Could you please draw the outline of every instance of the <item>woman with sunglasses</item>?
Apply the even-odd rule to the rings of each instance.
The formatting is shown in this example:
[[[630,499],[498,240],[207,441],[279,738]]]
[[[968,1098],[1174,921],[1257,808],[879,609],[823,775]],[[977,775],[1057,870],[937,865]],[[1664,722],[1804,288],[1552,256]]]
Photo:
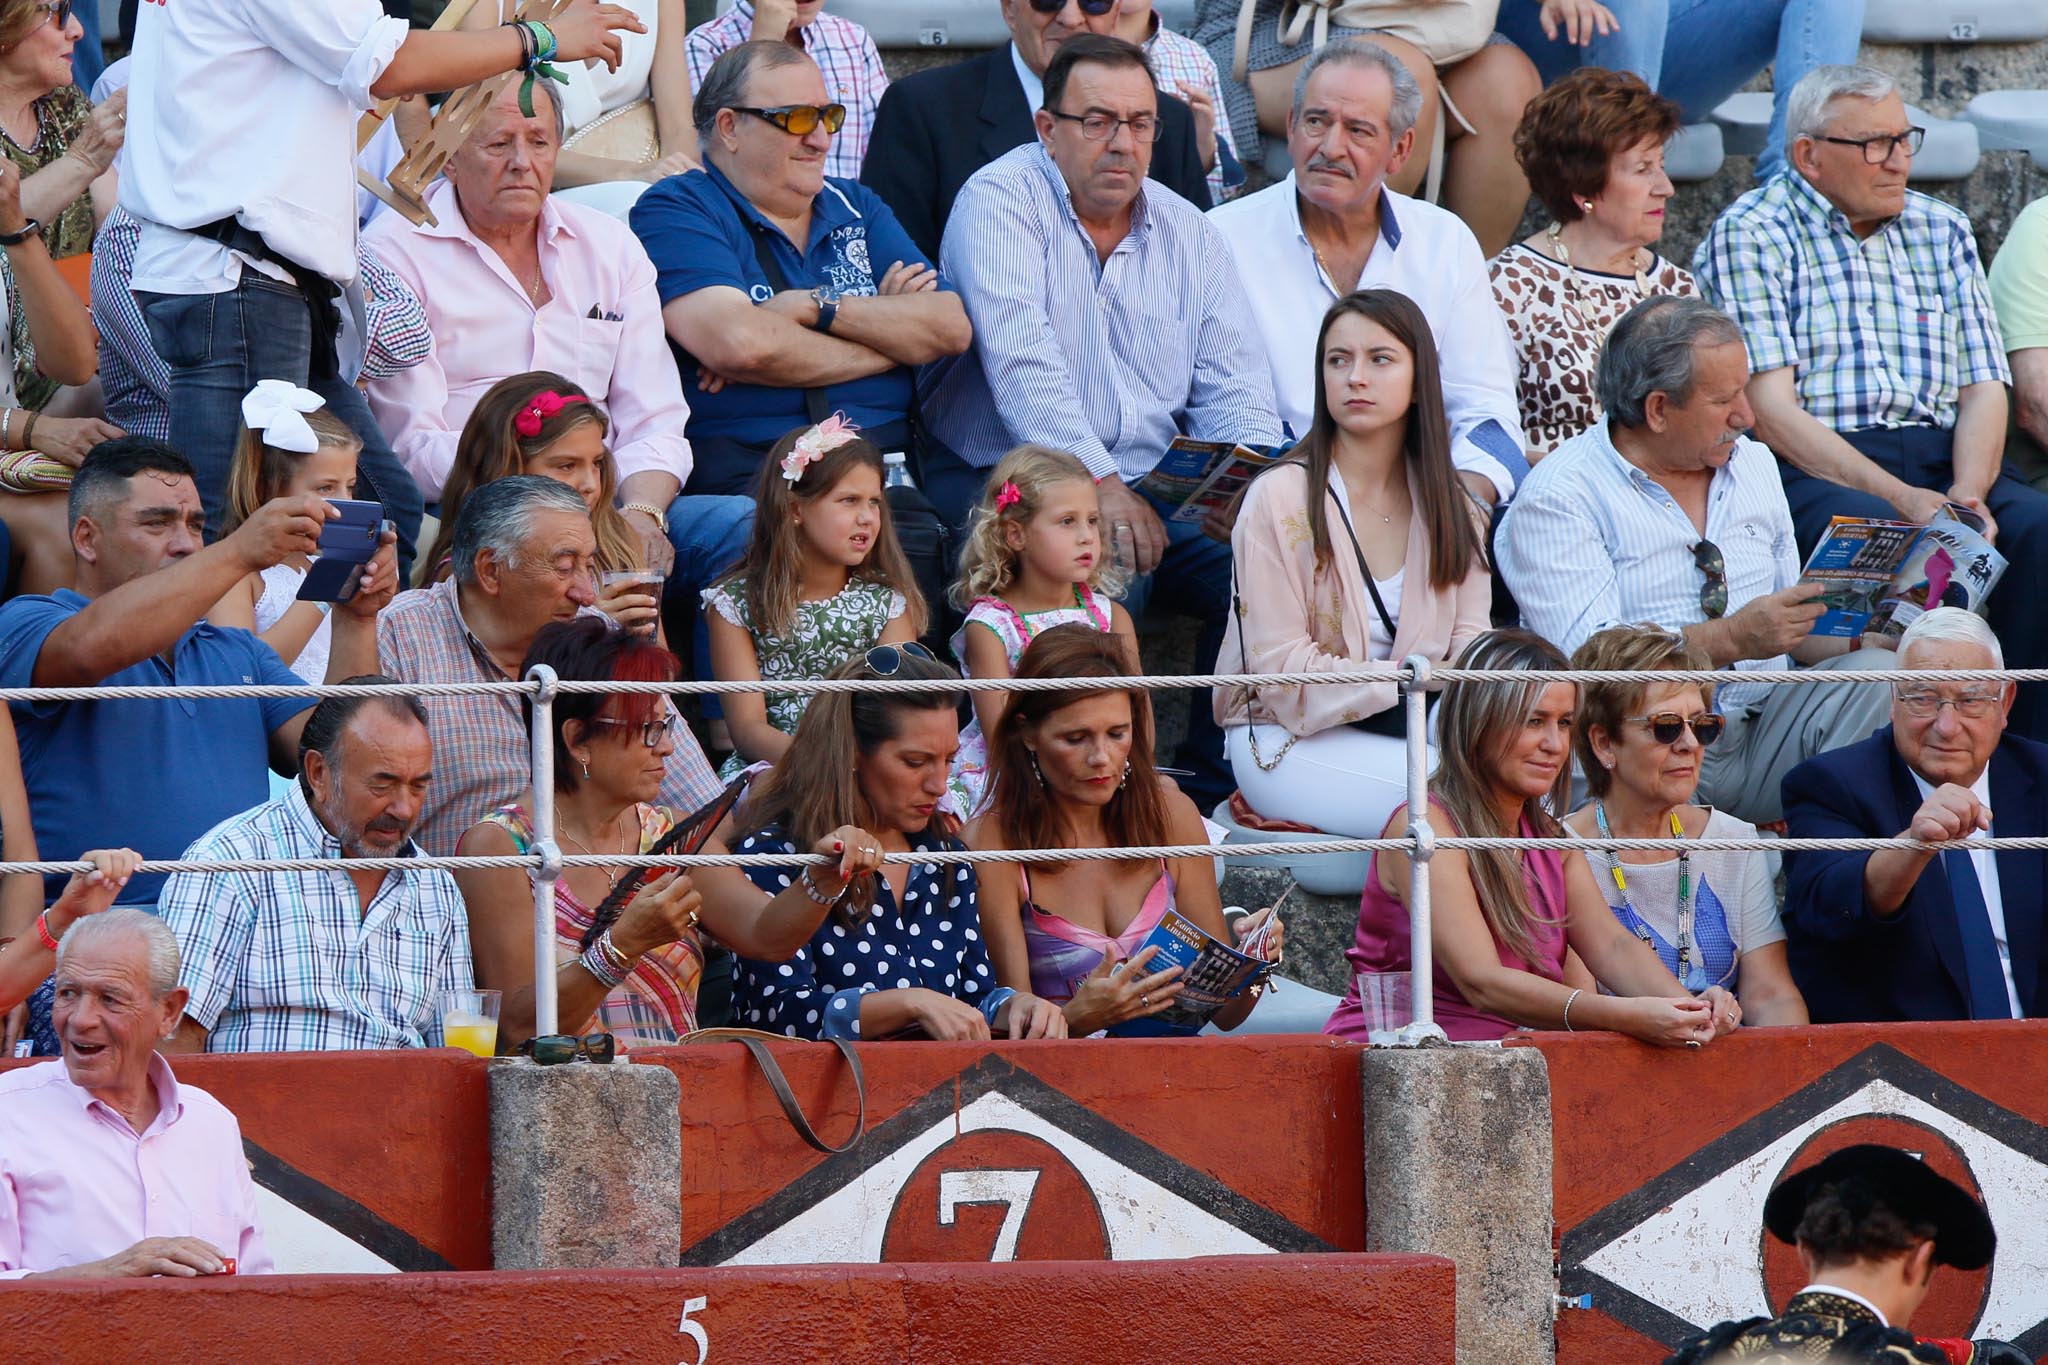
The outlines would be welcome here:
[[[748,867],[745,872],[761,890],[806,896],[824,922],[786,963],[744,954],[736,968],[732,1003],[738,1023],[793,1037],[873,1040],[908,1035],[941,1040],[1065,1037],[1067,1026],[1057,1005],[998,983],[981,937],[977,875],[972,864],[890,863],[872,871],[882,854],[961,851],[939,810],[959,740],[960,676],[915,643],[876,646],[831,671],[830,679],[900,679],[929,684],[930,690],[834,692],[814,696],[785,755],[750,794],[735,818],[738,828],[750,830],[735,852],[785,854],[816,846],[833,827],[856,826],[864,867],[848,881],[799,865]]]
[[[736,950],[776,959],[799,949],[825,913],[813,895],[792,886],[764,896],[733,868],[651,876],[586,948],[596,909],[612,895],[635,855],[648,850],[687,815],[656,804],[678,717],[665,695],[561,693],[553,707],[556,832],[563,853],[619,856],[619,865],[565,868],[555,887],[558,1017],[573,1032],[602,1031],[628,1049],[668,1044],[697,1027],[697,994],[706,956],[699,928]],[[460,871],[456,878],[467,905],[478,988],[502,990],[499,1045],[508,1051],[534,1032],[533,888],[529,869]],[[619,629],[598,617],[581,617],[542,628],[525,661],[526,668],[545,663],[564,681],[671,682],[679,675],[677,659],[646,636]],[[860,829],[825,829],[804,847],[840,858],[836,865],[811,868],[811,884],[828,896],[878,866],[877,841]],[[534,846],[531,793],[494,811],[465,834],[457,850],[462,855],[526,855]]]
[[[1759,852],[1611,851],[1571,856],[1587,862],[1609,908],[1626,929],[1651,947],[1666,968],[1695,996],[1716,985],[1735,994],[1743,1021],[1757,1025],[1808,1023],[1808,1010],[1791,976],[1769,861]],[[1705,751],[1722,734],[1723,718],[1711,710],[1712,686],[1689,682],[1659,684],[1590,682],[1582,685],[1575,748],[1592,800],[1564,823],[1572,833],[1589,838],[1756,838],[1755,826],[1709,807],[1691,804]],[[1680,636],[1652,626],[1612,627],[1594,634],[1572,656],[1574,670],[1711,670],[1706,654]]]
[[[1605,906],[1586,862],[1549,849],[1438,849],[1426,866],[1431,899],[1434,1020],[1454,1042],[1496,1040],[1515,1029],[1612,1030],[1657,1046],[1699,1046],[1736,1028],[1741,1011],[1726,990],[1710,985],[1697,1000]],[[1446,686],[1437,710],[1438,762],[1429,784],[1432,827],[1439,833],[1473,837],[1556,837],[1562,831],[1549,811],[1561,808],[1569,790],[1571,745],[1580,695],[1574,683],[1537,678],[1510,682],[1453,682]],[[1404,852],[1375,853],[1362,898],[1355,945],[1345,954],[1355,974],[1411,971],[1408,905],[1411,860]],[[1566,669],[1564,657],[1548,641],[1524,630],[1498,630],[1476,639],[1455,661],[1458,669],[1553,671]],[[1334,1035],[1365,1042],[1367,1027],[1356,978],[1324,1029]],[[1409,822],[1405,805],[1388,820],[1382,837],[1401,837]]]

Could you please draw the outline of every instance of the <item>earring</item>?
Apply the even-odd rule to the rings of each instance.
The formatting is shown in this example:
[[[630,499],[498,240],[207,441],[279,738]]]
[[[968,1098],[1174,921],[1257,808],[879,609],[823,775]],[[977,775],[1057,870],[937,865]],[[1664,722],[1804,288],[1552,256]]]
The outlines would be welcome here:
[[[1127,760],[1120,777],[1117,790],[1121,792],[1127,786],[1132,770],[1132,764],[1130,760]]]
[[[590,769],[587,758],[580,760],[581,776],[584,780],[590,779]]]
[[[1029,759],[1033,773],[1042,789],[1047,785],[1038,761],[1035,750],[1028,750]]]

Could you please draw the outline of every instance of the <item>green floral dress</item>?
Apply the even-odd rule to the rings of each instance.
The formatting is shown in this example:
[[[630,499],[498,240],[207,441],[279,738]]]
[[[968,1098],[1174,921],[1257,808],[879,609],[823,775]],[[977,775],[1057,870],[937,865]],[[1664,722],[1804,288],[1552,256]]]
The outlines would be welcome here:
[[[702,592],[703,605],[750,633],[756,649],[761,680],[820,680],[846,659],[873,646],[889,622],[902,616],[907,608],[903,595],[878,582],[855,580],[830,599],[799,603],[790,631],[784,636],[768,636],[751,623],[746,601],[744,579],[736,577]],[[768,722],[785,734],[794,734],[812,694],[770,692],[765,695]],[[721,767],[720,778],[729,781],[745,768],[746,762],[735,752]]]
[[[65,86],[35,102],[39,130],[32,146],[24,147],[0,132],[0,145],[25,179],[62,157],[83,129],[92,109],[85,93],[74,86]],[[28,342],[26,320],[11,273],[6,281],[16,400],[21,407],[41,409],[61,386],[37,373],[33,349]],[[43,236],[52,259],[60,259],[91,251],[96,229],[91,195],[85,192],[44,227]]]

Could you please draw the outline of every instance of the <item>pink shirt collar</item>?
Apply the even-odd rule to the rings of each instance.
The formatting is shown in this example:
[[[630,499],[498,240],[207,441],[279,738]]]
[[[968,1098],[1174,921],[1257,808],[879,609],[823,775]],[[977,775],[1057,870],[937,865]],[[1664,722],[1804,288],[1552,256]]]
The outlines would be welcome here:
[[[136,1134],[124,1115],[71,1080],[67,1066],[63,1076],[63,1082],[88,1118],[113,1126],[141,1140],[165,1131],[177,1122],[184,1111],[178,1083],[168,1064],[160,1053],[152,1052],[148,1066],[148,1075],[158,1100],[158,1114],[143,1132]]]

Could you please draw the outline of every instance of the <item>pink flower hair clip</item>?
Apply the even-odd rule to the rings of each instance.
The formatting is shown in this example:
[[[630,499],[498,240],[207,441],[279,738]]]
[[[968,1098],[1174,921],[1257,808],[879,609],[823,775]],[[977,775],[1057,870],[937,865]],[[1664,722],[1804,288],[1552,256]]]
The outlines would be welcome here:
[[[1022,493],[1013,481],[1006,481],[998,491],[994,504],[995,511],[999,514],[1022,501]]]
[[[824,421],[812,427],[799,436],[780,463],[781,477],[792,483],[799,482],[808,466],[829,452],[859,438],[859,428],[849,421],[843,412],[835,412]]]
[[[545,422],[559,414],[569,404],[590,401],[581,395],[563,395],[551,390],[544,390],[534,395],[520,411],[514,421],[515,429],[520,436],[531,439],[539,435]]]

